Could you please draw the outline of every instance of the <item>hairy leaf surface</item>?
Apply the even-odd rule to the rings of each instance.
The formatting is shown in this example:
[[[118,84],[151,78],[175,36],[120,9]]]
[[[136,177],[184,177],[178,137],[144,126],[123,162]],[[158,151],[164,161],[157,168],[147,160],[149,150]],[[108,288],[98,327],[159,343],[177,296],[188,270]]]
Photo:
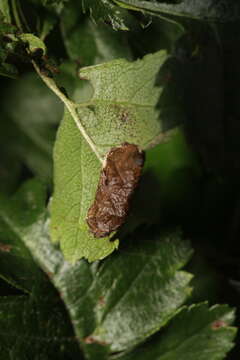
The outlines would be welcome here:
[[[226,353],[230,351],[234,345],[233,341],[236,335],[236,328],[230,326],[234,320],[234,311],[225,305],[218,305],[208,308],[206,303],[192,306],[188,308],[184,308],[170,323],[164,334],[159,334],[143,348],[138,349],[126,356],[120,357],[121,360],[146,360],[150,359],[159,360],[176,360],[183,359],[190,360],[194,359],[205,360],[220,360],[225,358]]]

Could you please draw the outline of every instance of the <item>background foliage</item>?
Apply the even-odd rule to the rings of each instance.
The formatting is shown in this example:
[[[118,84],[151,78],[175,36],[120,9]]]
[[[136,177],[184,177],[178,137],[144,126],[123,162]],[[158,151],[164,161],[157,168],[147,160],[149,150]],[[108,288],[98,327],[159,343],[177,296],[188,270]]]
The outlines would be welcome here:
[[[239,80],[238,51],[240,39],[240,6],[235,0],[207,1],[84,0],[80,2],[76,0],[0,0],[0,147],[0,352],[4,359],[76,359],[167,360],[182,359],[193,360],[238,359],[240,346],[238,336],[240,275],[238,246],[240,209],[239,202]],[[133,199],[132,209],[126,223],[112,239],[94,240],[88,233],[85,221],[86,211],[94,196],[103,157],[110,148],[127,140],[138,144],[146,150],[146,161],[140,186]],[[95,145],[95,153],[79,130],[83,125]]]

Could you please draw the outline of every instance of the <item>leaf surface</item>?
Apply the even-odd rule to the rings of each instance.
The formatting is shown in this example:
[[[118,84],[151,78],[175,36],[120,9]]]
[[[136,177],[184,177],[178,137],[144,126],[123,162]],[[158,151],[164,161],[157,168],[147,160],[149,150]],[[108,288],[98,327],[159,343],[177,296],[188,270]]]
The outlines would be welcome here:
[[[82,69],[79,75],[91,81],[94,91],[92,98],[85,104],[79,104],[78,109],[79,120],[97,148],[98,154],[103,158],[110,149],[125,142],[134,143],[144,148],[162,133],[161,122],[158,118],[159,114],[155,107],[162,89],[155,87],[156,76],[166,59],[166,53],[162,51],[133,62],[129,62],[125,60],[117,60],[107,63]],[[55,188],[51,206],[51,234],[54,242],[60,242],[65,258],[72,262],[84,257],[91,261],[105,257],[117,247],[118,242],[109,242],[109,238],[95,239],[90,233],[86,221],[87,212],[94,199],[101,168],[101,164],[92,150],[82,137],[70,114],[66,112],[58,133],[54,154],[54,178]]]
[[[71,4],[74,6],[68,6],[64,11],[61,17],[61,27],[64,43],[70,59],[80,62],[81,66],[87,66],[97,64],[115,59],[116,58],[131,58],[130,51],[125,34],[125,33],[115,31],[111,28],[102,23],[96,24],[89,19],[84,17],[76,8],[75,4]]]
[[[129,239],[128,244],[120,251],[103,262],[90,264],[83,260],[71,264],[65,260],[61,252],[51,242],[48,235],[48,223],[41,198],[43,194],[41,189],[32,181],[23,186],[22,190],[16,196],[19,206],[25,207],[24,217],[13,215],[2,209],[8,224],[29,249],[34,257],[48,275],[60,293],[70,315],[75,332],[87,357],[92,359],[94,354],[96,355],[95,347],[105,353],[126,350],[144,341],[145,338],[156,332],[174,316],[191,292],[189,285],[192,275],[181,269],[191,257],[192,251],[188,242],[183,240],[179,232],[166,233],[154,238],[148,238],[147,234]],[[26,203],[26,198],[31,195],[30,204],[34,204],[38,214],[36,223],[31,223],[27,215],[31,210]]]
[[[0,346],[1,356],[6,360],[18,359],[25,360],[31,358],[45,360],[51,358],[55,358],[62,360],[77,358],[82,359],[81,354],[65,309],[59,299],[54,288],[48,283],[44,290],[42,287],[38,298],[32,295],[26,296],[16,296],[0,297]]]

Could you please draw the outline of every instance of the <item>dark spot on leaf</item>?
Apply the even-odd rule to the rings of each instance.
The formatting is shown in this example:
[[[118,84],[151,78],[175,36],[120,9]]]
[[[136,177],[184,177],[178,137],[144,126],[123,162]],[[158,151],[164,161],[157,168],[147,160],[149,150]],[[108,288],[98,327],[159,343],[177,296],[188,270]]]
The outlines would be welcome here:
[[[88,106],[89,110],[90,110],[95,113],[95,106],[94,105],[90,105]]]
[[[225,327],[227,326],[226,322],[225,322],[221,320],[218,320],[214,322],[211,324],[212,329],[215,330],[219,329],[220,328]]]
[[[0,243],[0,251],[5,252],[10,252],[12,248],[12,246],[7,244]]]
[[[123,110],[120,114],[119,118],[121,122],[127,122],[129,118],[129,114],[128,110]]]
[[[129,211],[130,200],[139,182],[144,162],[144,154],[136,145],[125,143],[120,146],[111,149],[106,157],[105,165],[101,171],[100,178],[94,202],[90,208],[89,208],[86,221],[91,231],[96,238],[104,237],[117,230],[124,222]]]

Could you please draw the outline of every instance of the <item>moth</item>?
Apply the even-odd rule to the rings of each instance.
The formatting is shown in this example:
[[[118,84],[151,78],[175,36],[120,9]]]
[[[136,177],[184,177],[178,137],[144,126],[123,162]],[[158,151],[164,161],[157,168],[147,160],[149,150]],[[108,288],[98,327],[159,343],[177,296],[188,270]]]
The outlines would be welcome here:
[[[130,203],[134,191],[138,184],[140,179],[145,158],[144,153],[135,144],[124,143],[120,146],[110,149],[105,159],[101,173],[94,201],[90,208],[89,208],[86,221],[92,234],[97,238],[104,237],[117,230],[124,222],[129,211]]]

